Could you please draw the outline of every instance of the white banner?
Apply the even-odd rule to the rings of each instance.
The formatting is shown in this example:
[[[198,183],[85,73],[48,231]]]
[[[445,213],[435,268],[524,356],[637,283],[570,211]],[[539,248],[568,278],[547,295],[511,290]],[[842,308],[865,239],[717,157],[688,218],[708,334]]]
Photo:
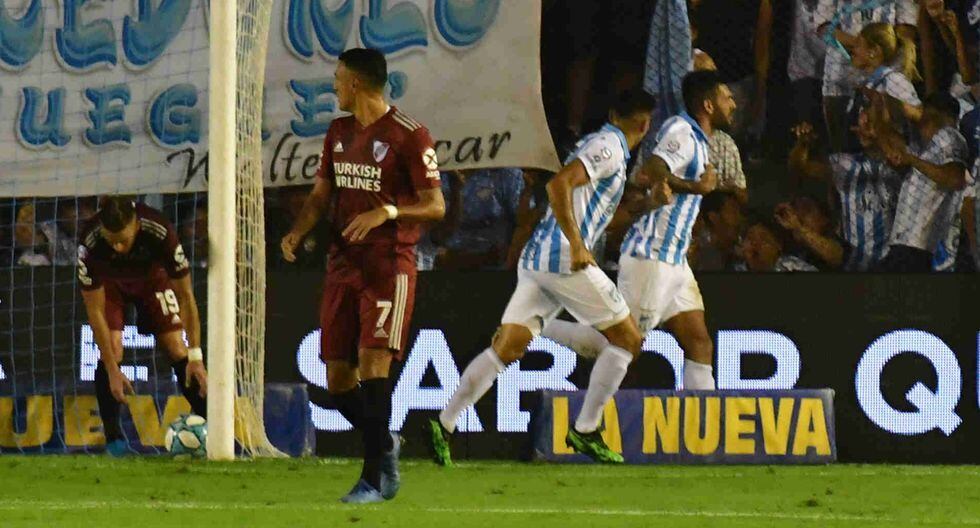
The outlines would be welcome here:
[[[83,0],[0,0],[0,196],[40,196],[203,191],[207,187],[208,17],[206,0],[141,0],[132,2]],[[332,78],[342,49],[371,46],[384,52],[389,62],[388,100],[430,128],[443,168],[532,167],[556,170],[558,162],[541,104],[539,60],[540,0],[275,0],[269,35],[263,118],[263,170],[267,186],[305,183],[314,179],[324,133],[337,113]]]

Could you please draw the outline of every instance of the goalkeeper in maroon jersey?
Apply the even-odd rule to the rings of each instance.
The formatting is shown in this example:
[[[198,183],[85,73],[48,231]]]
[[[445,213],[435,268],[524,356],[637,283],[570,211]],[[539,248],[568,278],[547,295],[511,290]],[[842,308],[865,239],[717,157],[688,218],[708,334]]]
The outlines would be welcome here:
[[[139,333],[153,335],[169,356],[181,390],[196,414],[206,417],[207,377],[201,350],[201,328],[198,310],[191,283],[189,264],[173,227],[158,210],[134,202],[130,197],[105,197],[99,211],[81,234],[78,252],[78,277],[89,322],[100,351],[100,357],[95,373],[96,394],[109,453],[118,456],[130,451],[119,424],[120,404],[125,403],[125,394],[134,392],[130,382],[121,371],[119,365],[123,355],[122,338],[125,307],[131,303],[137,307]],[[183,334],[186,329],[189,346],[185,346]]]
[[[355,503],[378,502],[395,497],[399,486],[397,460],[400,440],[389,432],[391,393],[388,377],[391,361],[401,359],[413,311],[416,275],[415,250],[421,223],[441,220],[445,211],[434,144],[426,127],[384,101],[383,90],[388,76],[385,58],[378,50],[350,49],[339,57],[335,87],[340,110],[353,114],[335,119],[326,133],[317,181],[290,233],[281,240],[285,260],[293,262],[298,244],[330,206],[330,221],[342,234],[331,246],[320,312],[321,334],[321,358],[327,363],[328,389],[338,410],[363,435],[364,463],[360,480],[341,501]]]

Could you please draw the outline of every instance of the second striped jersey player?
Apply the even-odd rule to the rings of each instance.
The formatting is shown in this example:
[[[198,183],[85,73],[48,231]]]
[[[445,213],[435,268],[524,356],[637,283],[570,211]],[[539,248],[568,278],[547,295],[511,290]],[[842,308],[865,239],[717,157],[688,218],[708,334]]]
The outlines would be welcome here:
[[[621,95],[610,113],[610,122],[599,131],[583,139],[565,165],[548,184],[550,206],[525,247],[519,263],[517,286],[503,315],[501,325],[490,347],[473,359],[463,373],[460,384],[438,419],[432,421],[430,431],[437,462],[444,465],[451,463],[448,438],[455,430],[457,421],[463,410],[474,404],[492,385],[497,376],[506,366],[522,357],[532,339],[564,309],[581,323],[601,333],[607,342],[597,357],[581,412],[566,437],[566,443],[575,450],[601,462],[622,463],[622,457],[606,446],[598,430],[604,406],[616,391],[633,359],[639,354],[642,337],[618,288],[596,264],[590,249],[610,222],[626,189],[626,166],[632,149],[648,131],[653,102],[647,94],[641,91]]]

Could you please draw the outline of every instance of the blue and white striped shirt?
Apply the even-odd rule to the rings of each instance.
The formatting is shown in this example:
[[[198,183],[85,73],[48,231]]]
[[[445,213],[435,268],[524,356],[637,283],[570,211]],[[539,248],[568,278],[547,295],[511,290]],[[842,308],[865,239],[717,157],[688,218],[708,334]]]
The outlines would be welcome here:
[[[844,239],[851,248],[849,259],[843,264],[846,271],[866,271],[886,255],[902,177],[884,162],[861,154],[835,154],[830,156],[830,161],[834,184],[839,194],[841,206],[841,229]]]
[[[606,124],[598,132],[591,134],[580,140],[566,164],[572,163],[577,159],[583,164],[590,179],[588,184],[575,188],[572,193],[573,214],[586,247],[592,248],[611,220],[624,192],[626,181],[626,167],[630,154],[625,136],[621,130],[610,124]],[[565,274],[571,274],[570,244],[558,224],[550,205],[523,250],[520,262],[520,269]]]
[[[641,259],[655,260],[676,265],[684,263],[691,241],[691,234],[695,220],[699,212],[702,196],[693,194],[676,193],[673,202],[648,213],[636,221],[625,236],[621,249],[621,254]],[[709,151],[708,138],[698,124],[685,112],[666,121],[657,136],[657,145],[653,154],[665,161],[672,173],[679,178],[691,181],[699,181],[708,163]]]

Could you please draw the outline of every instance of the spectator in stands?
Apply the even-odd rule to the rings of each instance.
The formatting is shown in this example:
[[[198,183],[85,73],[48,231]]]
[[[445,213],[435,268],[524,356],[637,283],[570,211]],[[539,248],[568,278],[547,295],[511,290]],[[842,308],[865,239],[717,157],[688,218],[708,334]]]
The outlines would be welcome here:
[[[98,208],[97,198],[93,196],[88,197],[64,198],[58,200],[57,209],[57,226],[61,233],[75,245],[77,245],[77,235],[79,231],[85,224],[89,220],[94,216]]]
[[[843,152],[850,124],[847,119],[849,102],[855,89],[859,86],[861,78],[850,64],[849,55],[857,44],[858,35],[865,26],[877,22],[894,25],[897,35],[914,42],[919,8],[915,0],[899,0],[867,3],[863,0],[818,0],[815,23],[821,35],[828,35],[832,37],[826,51],[822,93],[824,100],[824,113],[831,152]]]
[[[765,120],[765,104],[770,63],[770,44],[772,29],[772,0],[690,0],[690,17],[697,31],[696,45],[714,60],[722,79],[731,90],[739,108],[748,109],[737,116],[732,135],[741,137],[746,128],[752,128],[754,134],[761,133]]]
[[[790,201],[777,205],[774,211],[774,217],[778,224],[787,231],[791,239],[784,244],[784,252],[787,258],[794,257],[800,261],[815,265],[819,269],[839,269],[843,262],[843,247],[833,234],[833,224],[825,207],[818,201],[808,197],[797,197]]]
[[[820,98],[826,48],[818,29],[818,0],[795,0],[794,18],[787,71],[791,86],[792,100],[791,111],[794,115],[791,120],[792,126],[798,126],[804,122],[812,124],[817,130],[824,130],[821,103]]]
[[[205,201],[199,201],[180,225],[179,230],[181,238],[187,250],[187,255],[193,267],[206,268],[208,264],[208,246],[209,242],[208,229],[208,216],[207,207]],[[271,258],[267,252],[266,259]]]
[[[865,79],[863,87],[884,94],[890,105],[894,107],[893,115],[903,115],[908,121],[917,122],[922,116],[922,104],[912,83],[920,79],[916,67],[916,50],[914,41],[896,31],[893,25],[875,22],[864,27],[855,40],[851,53],[853,66]]]
[[[695,240],[693,246],[697,248],[691,253],[692,268],[698,271],[722,271],[732,269],[736,255],[736,248],[744,219],[742,204],[735,194],[716,191],[705,196],[702,202],[700,215],[695,225]]]
[[[932,267],[935,250],[947,234],[954,218],[960,211],[967,182],[967,144],[955,126],[960,107],[953,97],[946,93],[939,92],[928,97],[924,104],[923,116],[918,125],[921,146],[911,150],[898,133],[886,123],[875,119],[876,135],[889,163],[903,170],[910,170],[910,175],[905,179],[899,195],[894,224],[889,243],[889,252],[879,267],[883,271],[929,271]]]
[[[443,179],[443,191],[446,197],[446,215],[443,221],[431,228],[428,235],[437,248],[435,269],[457,270],[502,269],[505,265],[506,259],[517,221],[517,215],[524,184],[521,169],[505,169],[456,170]]]
[[[763,272],[777,272],[818,271],[815,266],[795,256],[788,256],[783,254],[783,242],[779,235],[779,229],[770,222],[765,220],[755,220],[749,224],[741,243],[738,248],[738,254],[744,260],[735,267],[740,271]]]
[[[884,161],[884,157],[877,144],[866,112],[861,112],[855,132],[863,150],[855,154],[843,153],[830,154],[829,158],[815,155],[813,146],[816,141],[814,128],[808,122],[795,128],[796,144],[790,154],[790,170],[806,177],[832,183],[839,201],[840,217],[840,228],[844,241],[844,260],[842,268],[847,271],[865,271],[875,266],[885,255],[902,177]]]
[[[966,96],[970,90],[970,86],[977,82],[977,47],[980,36],[980,0],[952,0],[948,3],[944,0],[923,0],[922,3],[926,16],[920,16],[918,26],[926,89],[929,94],[944,90],[949,86],[954,96],[959,97]],[[951,71],[951,66],[955,66],[955,71]],[[974,99],[971,93],[969,99]]]
[[[309,194],[310,186],[286,186],[275,189],[275,206],[270,209],[266,217],[267,265],[276,269],[297,270],[304,269],[321,270],[325,269],[330,238],[330,232],[328,224],[325,220],[321,220],[314,229],[310,231],[295,250],[296,260],[290,263],[283,258],[278,242],[290,229],[295,219],[301,211],[305,198]]]
[[[977,199],[980,194],[980,177],[978,177],[978,162],[975,162],[972,170],[973,176],[973,186],[966,194],[962,211],[962,217],[964,229],[974,263],[974,271],[980,271],[980,243],[978,243],[978,233],[980,233],[980,200]]]
[[[24,266],[48,266],[52,264],[52,254],[53,248],[49,247],[48,240],[38,228],[34,203],[29,203],[22,204],[17,210],[14,228],[14,264]]]

